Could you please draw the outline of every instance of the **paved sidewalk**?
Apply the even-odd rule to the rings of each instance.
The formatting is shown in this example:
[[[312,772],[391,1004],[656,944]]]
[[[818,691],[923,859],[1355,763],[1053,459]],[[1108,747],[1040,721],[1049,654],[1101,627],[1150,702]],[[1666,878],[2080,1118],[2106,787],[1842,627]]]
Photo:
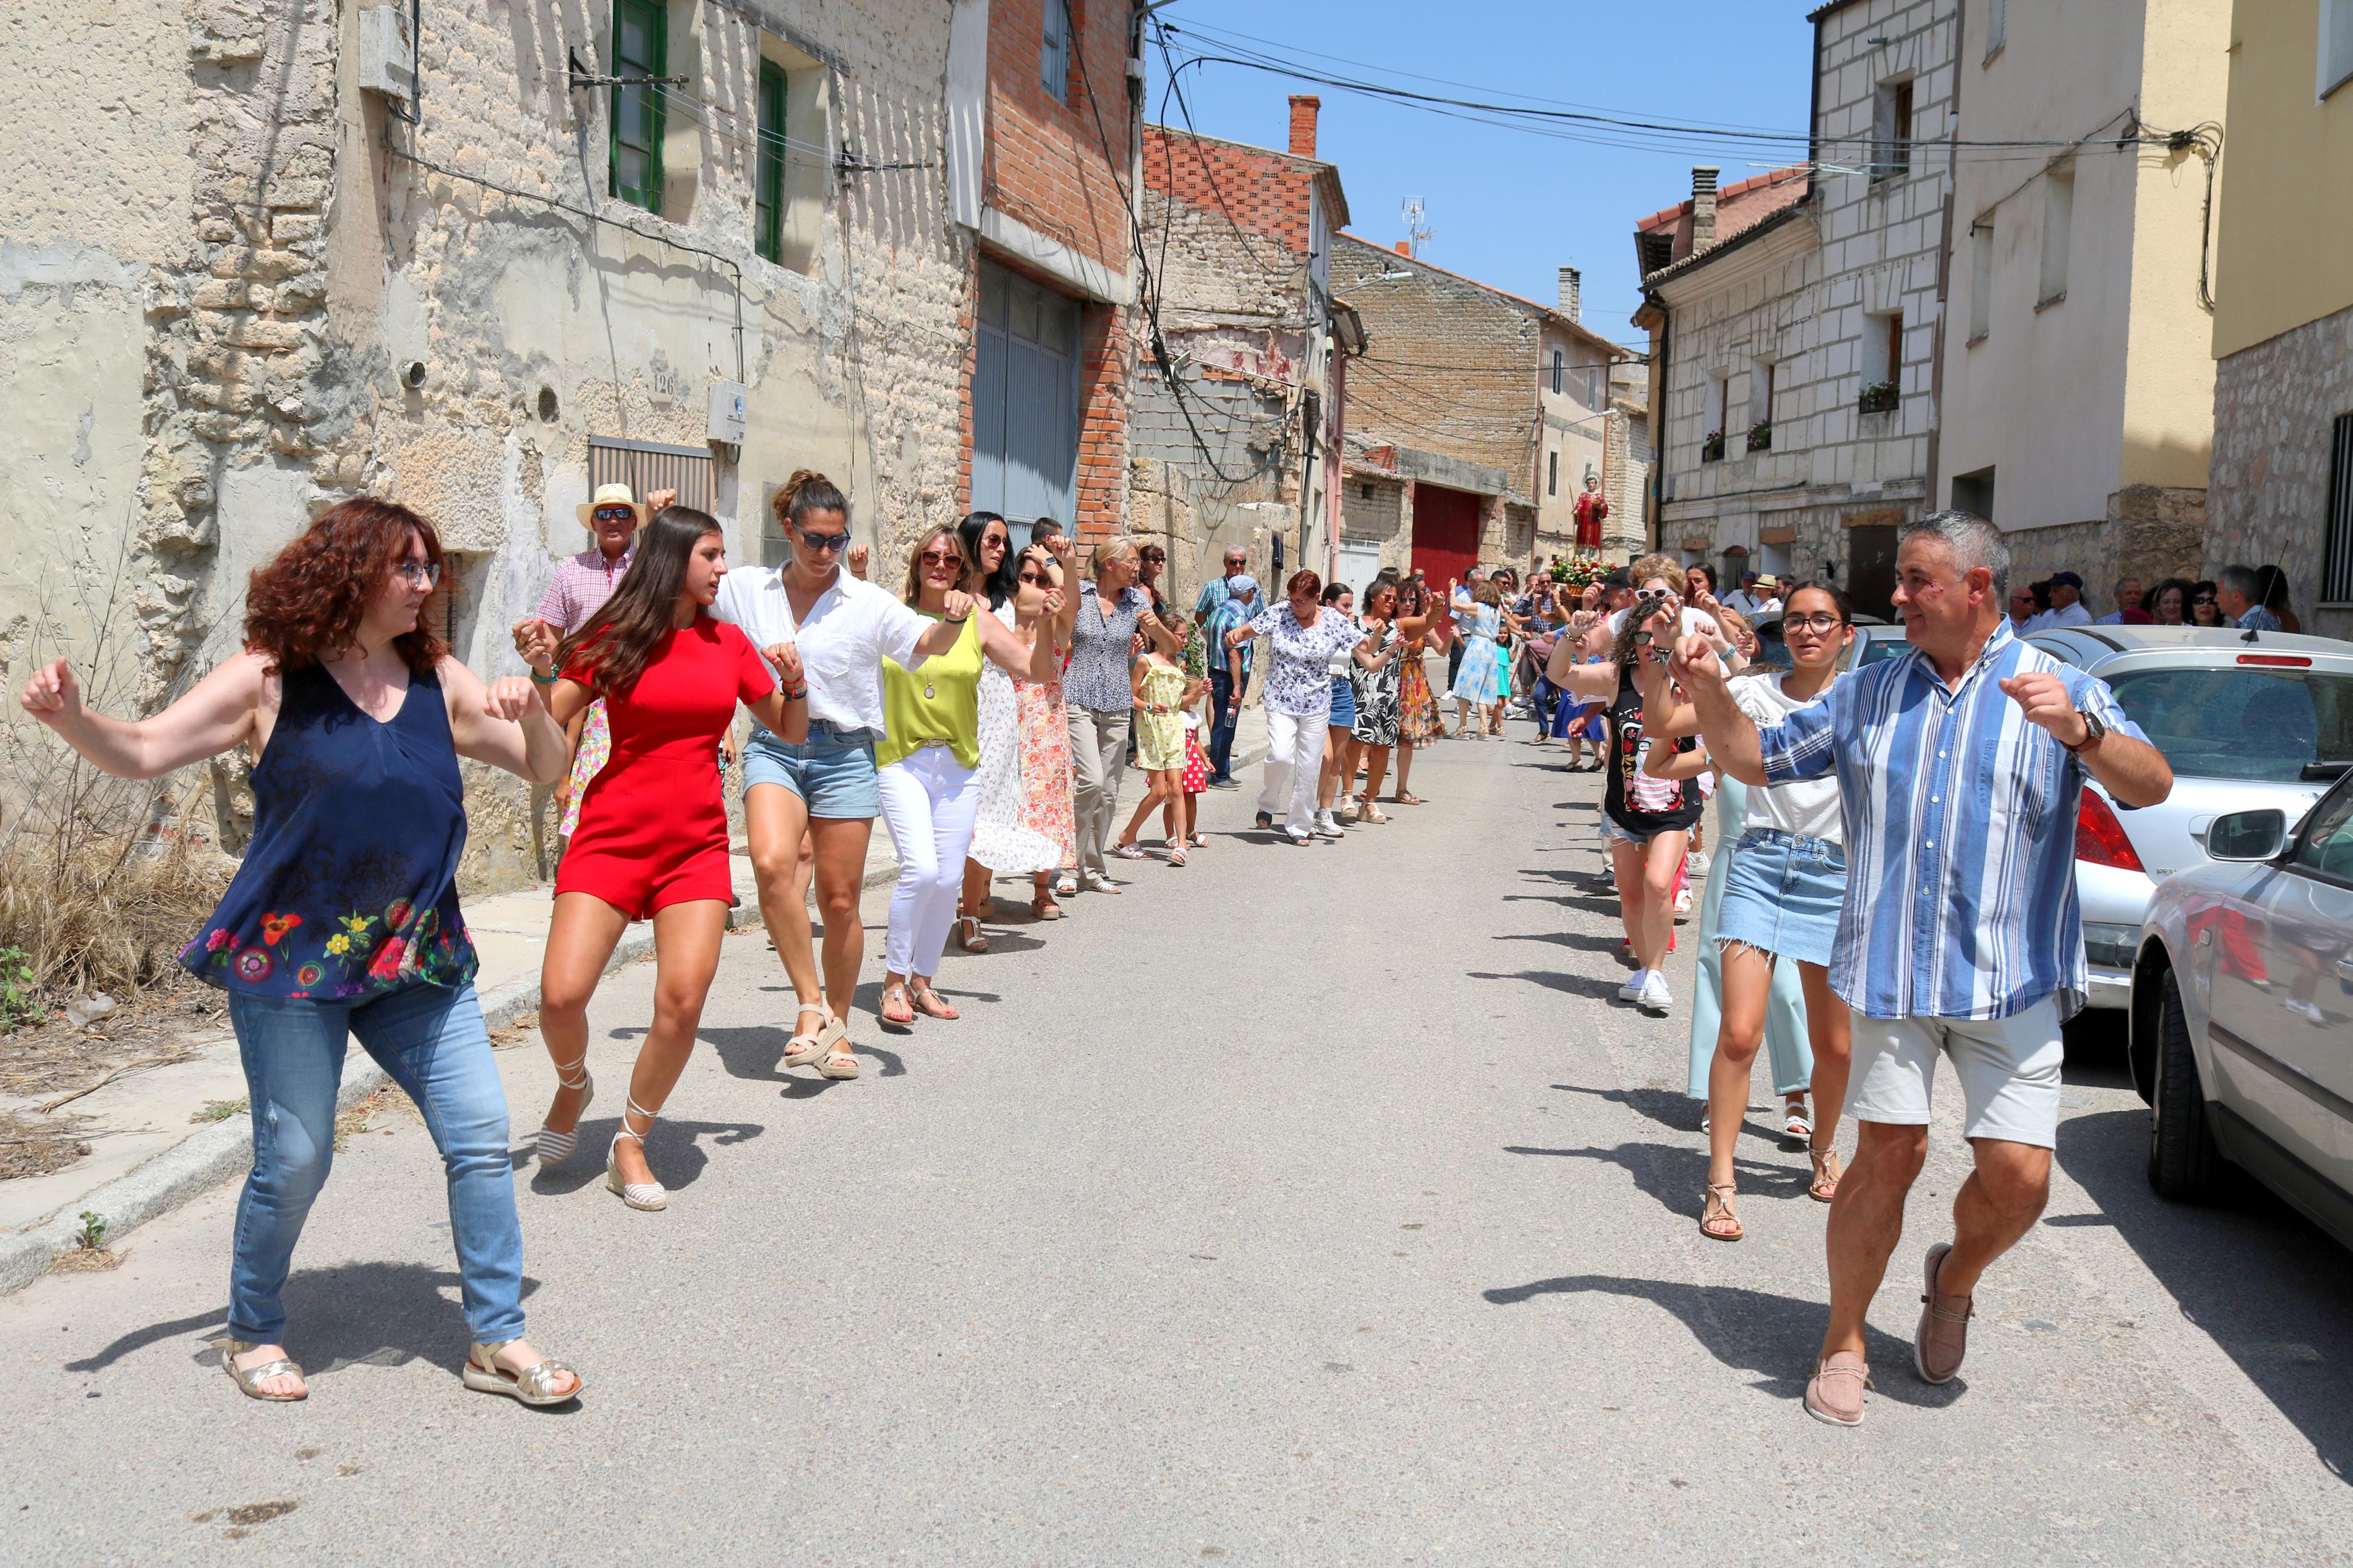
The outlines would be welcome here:
[[[84,1209],[106,1217],[110,1240],[121,1241],[137,1226],[250,1166],[249,1122],[242,1111],[211,1123],[198,1120],[207,1104],[245,1101],[246,1090],[237,1044],[223,1017],[220,1026],[193,1035],[184,1042],[195,1059],[127,1075],[73,1102],[73,1112],[92,1119],[91,1154],[51,1175],[0,1183],[0,1294],[24,1287],[76,1242]],[[538,1005],[541,958],[552,914],[551,887],[544,884],[465,903],[480,962],[477,987],[489,1026],[494,1030],[533,1013]],[[759,925],[755,884],[745,847],[739,842],[732,867],[739,903],[731,921],[737,930]],[[897,874],[897,859],[887,831],[878,825],[869,849],[865,885],[870,891],[888,887]],[[352,1104],[383,1086],[385,1075],[356,1047],[348,1058],[342,1100]],[[1265,721],[1262,708],[1244,713],[1236,746],[1237,766],[1264,757]],[[651,927],[633,926],[614,955],[616,968],[651,954]],[[869,917],[881,913],[870,896]]]

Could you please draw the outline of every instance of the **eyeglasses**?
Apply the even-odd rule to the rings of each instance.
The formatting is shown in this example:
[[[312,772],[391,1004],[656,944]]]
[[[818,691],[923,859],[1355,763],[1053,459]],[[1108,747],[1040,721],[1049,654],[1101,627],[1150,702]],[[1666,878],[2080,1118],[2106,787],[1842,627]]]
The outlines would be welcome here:
[[[926,565],[943,566],[952,568],[961,568],[964,563],[961,555],[954,552],[933,551],[925,551],[919,559]]]
[[[437,584],[441,572],[440,565],[432,562],[411,559],[401,562],[395,568],[396,574],[410,584],[429,589]]]
[[[850,542],[848,533],[828,534],[815,533],[804,530],[798,534],[800,543],[815,553],[822,554],[843,551]]]
[[[1784,616],[1783,622],[1785,632],[1788,630],[1803,629],[1815,634],[1825,634],[1845,624],[1841,617],[1833,613],[1818,613],[1810,616]]]
[[[597,521],[636,521],[636,512],[634,508],[627,506],[606,506],[594,509],[591,517]]]

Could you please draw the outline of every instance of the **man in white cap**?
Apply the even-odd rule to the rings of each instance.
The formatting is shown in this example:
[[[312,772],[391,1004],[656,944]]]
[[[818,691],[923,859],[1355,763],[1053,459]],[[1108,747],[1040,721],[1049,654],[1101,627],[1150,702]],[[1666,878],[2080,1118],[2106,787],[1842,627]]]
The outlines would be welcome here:
[[[593,547],[561,561],[535,615],[516,623],[512,630],[516,650],[530,663],[543,651],[551,658],[559,639],[579,629],[610,596],[634,558],[638,532],[649,513],[626,483],[598,486],[591,500],[576,508],[580,521],[592,534]],[[592,703],[577,723],[571,770],[556,786],[555,796],[563,815],[558,835],[568,837],[577,819],[577,802],[610,752],[609,727],[602,699]],[[543,687],[554,684],[553,672]]]

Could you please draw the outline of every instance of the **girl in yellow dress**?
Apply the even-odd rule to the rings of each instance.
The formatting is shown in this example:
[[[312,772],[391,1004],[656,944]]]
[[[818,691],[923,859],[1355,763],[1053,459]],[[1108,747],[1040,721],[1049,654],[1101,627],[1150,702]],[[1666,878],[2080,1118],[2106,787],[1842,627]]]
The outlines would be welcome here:
[[[1207,681],[1188,677],[1178,658],[1184,646],[1187,618],[1173,609],[1162,614],[1153,627],[1151,647],[1132,669],[1138,767],[1146,773],[1150,786],[1112,851],[1124,859],[1143,859],[1146,856],[1134,840],[1141,826],[1155,810],[1174,805],[1177,832],[1169,843],[1169,864],[1175,868],[1186,865],[1186,842],[1190,831],[1188,803],[1181,783],[1187,759],[1183,714],[1207,689]]]

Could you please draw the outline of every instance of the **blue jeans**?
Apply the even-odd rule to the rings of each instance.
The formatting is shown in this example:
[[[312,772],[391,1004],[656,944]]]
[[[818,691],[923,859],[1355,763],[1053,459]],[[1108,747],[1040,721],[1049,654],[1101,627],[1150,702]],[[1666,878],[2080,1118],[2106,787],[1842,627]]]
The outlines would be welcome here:
[[[475,991],[470,984],[454,991],[418,981],[385,994],[346,1002],[273,998],[231,991],[227,1004],[249,1089],[255,1163],[239,1199],[233,1247],[228,1325],[232,1336],[257,1343],[279,1342],[286,1322],[280,1297],[296,1242],[332,1162],[336,1102],[349,1037],[353,1034],[419,1109],[443,1159],[466,1317],[475,1342],[491,1343],[522,1337],[522,1240],[514,1194],[506,1102]]]
[[[1231,781],[1230,757],[1239,715],[1229,708],[1235,695],[1233,679],[1228,669],[1217,668],[1209,672],[1210,694],[1213,711],[1208,752],[1211,778],[1219,782]]]

